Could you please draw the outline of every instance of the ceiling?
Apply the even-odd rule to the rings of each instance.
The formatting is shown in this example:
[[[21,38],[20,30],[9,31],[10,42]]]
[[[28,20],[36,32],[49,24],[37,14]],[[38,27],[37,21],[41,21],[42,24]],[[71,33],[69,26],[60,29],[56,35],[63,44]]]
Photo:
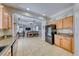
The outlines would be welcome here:
[[[23,10],[26,10],[26,8],[30,8],[30,11],[37,13],[43,15],[41,14],[46,14],[47,16],[51,16],[63,10],[72,6],[73,6],[73,3],[7,3],[9,4],[6,3],[5,5],[9,6]]]
[[[36,26],[36,25],[40,26],[41,24],[41,20],[39,20],[32,18],[23,16],[19,14],[15,14],[14,18],[14,22],[15,20],[17,24],[22,25],[26,25],[28,27]]]

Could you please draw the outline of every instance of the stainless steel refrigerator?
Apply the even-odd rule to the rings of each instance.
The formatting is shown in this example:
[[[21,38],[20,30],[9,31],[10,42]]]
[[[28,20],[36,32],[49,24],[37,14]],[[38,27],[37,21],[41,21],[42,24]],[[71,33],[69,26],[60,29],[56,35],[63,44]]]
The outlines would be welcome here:
[[[51,44],[54,44],[54,38],[55,40],[54,36],[56,33],[56,25],[52,24],[54,25],[46,25],[45,28],[45,41]]]

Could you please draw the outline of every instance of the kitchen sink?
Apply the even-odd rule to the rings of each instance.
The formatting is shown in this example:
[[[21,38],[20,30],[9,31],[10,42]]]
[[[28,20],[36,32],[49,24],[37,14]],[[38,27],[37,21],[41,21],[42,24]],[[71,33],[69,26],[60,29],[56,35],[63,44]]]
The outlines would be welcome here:
[[[7,46],[3,46],[1,47],[0,48],[0,53],[5,47]]]

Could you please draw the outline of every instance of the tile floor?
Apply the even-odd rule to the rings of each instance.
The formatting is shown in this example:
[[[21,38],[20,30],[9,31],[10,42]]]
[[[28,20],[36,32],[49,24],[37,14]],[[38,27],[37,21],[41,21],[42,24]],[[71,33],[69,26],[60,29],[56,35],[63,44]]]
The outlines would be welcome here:
[[[65,51],[65,50],[54,45],[51,45],[43,40],[42,41],[40,37],[35,37],[33,38],[22,38],[18,39],[18,43],[17,56],[71,56],[73,55],[69,52]]]

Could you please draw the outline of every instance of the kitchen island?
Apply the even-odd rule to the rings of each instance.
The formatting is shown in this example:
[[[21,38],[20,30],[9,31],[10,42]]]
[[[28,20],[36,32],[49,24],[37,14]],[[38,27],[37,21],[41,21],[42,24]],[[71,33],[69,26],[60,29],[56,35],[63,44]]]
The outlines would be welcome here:
[[[0,49],[2,49],[0,52],[0,56],[12,56],[13,54],[13,46],[16,41],[16,38],[10,37],[6,38],[5,40],[5,38],[0,40],[0,47],[5,47]]]

